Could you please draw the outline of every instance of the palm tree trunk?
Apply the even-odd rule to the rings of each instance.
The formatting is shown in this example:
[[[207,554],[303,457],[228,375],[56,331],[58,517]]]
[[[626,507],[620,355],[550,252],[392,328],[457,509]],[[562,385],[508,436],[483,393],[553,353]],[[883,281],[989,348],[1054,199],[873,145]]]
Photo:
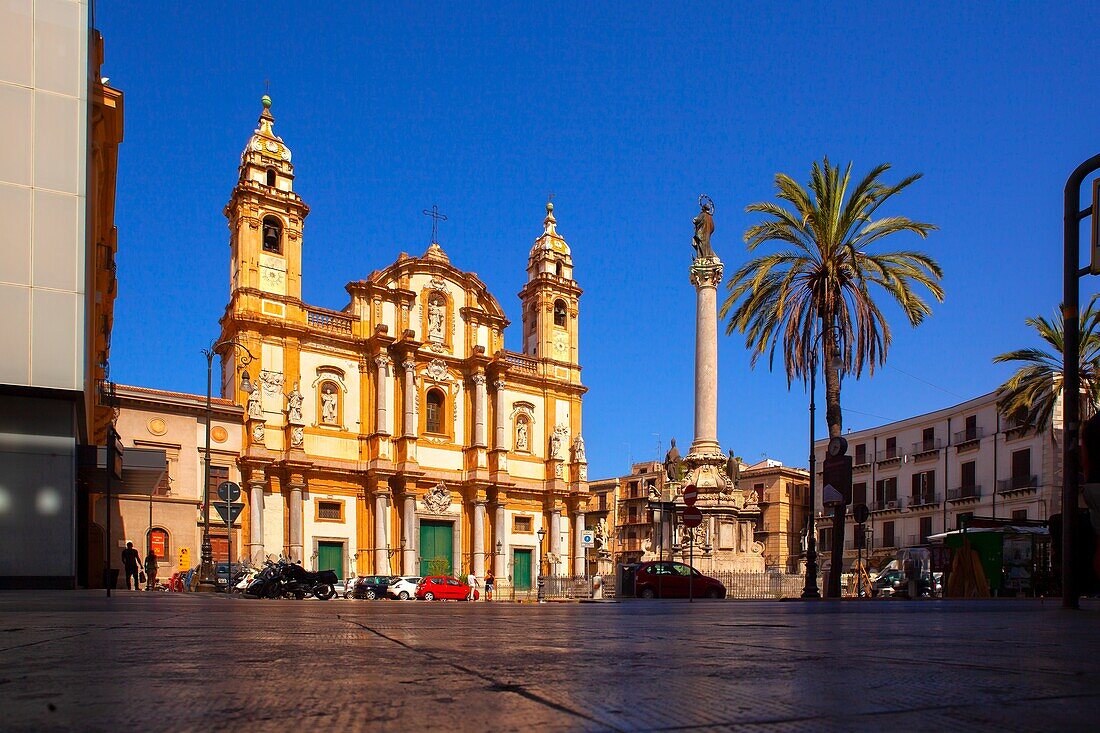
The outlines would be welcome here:
[[[840,402],[841,382],[839,369],[833,368],[833,364],[839,363],[838,345],[832,333],[823,332],[822,344],[823,360],[823,372],[826,388],[826,417],[830,439],[842,436],[842,415]],[[834,507],[830,571],[826,597],[838,599],[841,595],[841,574],[843,563],[846,505],[842,503]],[[833,324],[833,319],[823,319],[823,324]]]

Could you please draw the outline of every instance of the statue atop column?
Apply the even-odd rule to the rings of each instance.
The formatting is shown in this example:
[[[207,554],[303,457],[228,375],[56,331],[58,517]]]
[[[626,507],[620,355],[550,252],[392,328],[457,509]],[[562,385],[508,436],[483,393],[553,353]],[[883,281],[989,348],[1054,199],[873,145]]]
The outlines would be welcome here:
[[[709,196],[704,194],[699,197],[700,211],[693,220],[694,227],[693,246],[695,253],[693,260],[706,259],[717,257],[710,242],[714,229],[714,223],[713,219],[714,205]]]
[[[666,475],[669,481],[678,481],[680,478],[680,472],[681,456],[676,446],[676,440],[672,437],[670,449],[666,453],[664,464]]]

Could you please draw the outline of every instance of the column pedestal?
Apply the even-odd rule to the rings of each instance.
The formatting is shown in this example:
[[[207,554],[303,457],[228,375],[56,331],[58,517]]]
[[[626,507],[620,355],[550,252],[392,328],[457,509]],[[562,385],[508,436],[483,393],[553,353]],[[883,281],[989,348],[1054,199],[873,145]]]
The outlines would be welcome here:
[[[248,556],[251,563],[256,566],[261,565],[265,554],[264,535],[264,490],[265,480],[261,475],[258,479],[254,473],[249,482],[250,536],[248,551]]]

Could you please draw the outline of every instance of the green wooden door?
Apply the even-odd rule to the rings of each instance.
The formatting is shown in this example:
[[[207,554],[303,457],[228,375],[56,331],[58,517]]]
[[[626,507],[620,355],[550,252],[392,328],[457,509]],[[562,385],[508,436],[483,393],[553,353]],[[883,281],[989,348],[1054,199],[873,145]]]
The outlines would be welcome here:
[[[420,562],[420,572],[421,576],[438,575],[453,575],[452,563],[453,557],[453,522],[422,520],[420,526],[420,542],[419,546]]]
[[[532,586],[532,550],[528,549],[515,549],[513,553],[513,586],[516,591],[529,590]]]
[[[318,551],[317,570],[334,570],[338,578],[342,579],[345,577],[344,554],[344,544],[341,542],[318,542]]]

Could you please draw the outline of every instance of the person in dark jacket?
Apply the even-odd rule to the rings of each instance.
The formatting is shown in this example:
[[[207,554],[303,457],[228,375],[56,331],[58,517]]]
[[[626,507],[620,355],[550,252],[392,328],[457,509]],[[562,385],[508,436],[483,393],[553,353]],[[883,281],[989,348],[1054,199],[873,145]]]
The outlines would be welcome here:
[[[133,546],[133,542],[126,542],[126,548],[122,551],[121,555],[126,581],[126,589],[130,589],[130,581],[132,576],[133,582],[133,590],[139,590],[140,554]]]

